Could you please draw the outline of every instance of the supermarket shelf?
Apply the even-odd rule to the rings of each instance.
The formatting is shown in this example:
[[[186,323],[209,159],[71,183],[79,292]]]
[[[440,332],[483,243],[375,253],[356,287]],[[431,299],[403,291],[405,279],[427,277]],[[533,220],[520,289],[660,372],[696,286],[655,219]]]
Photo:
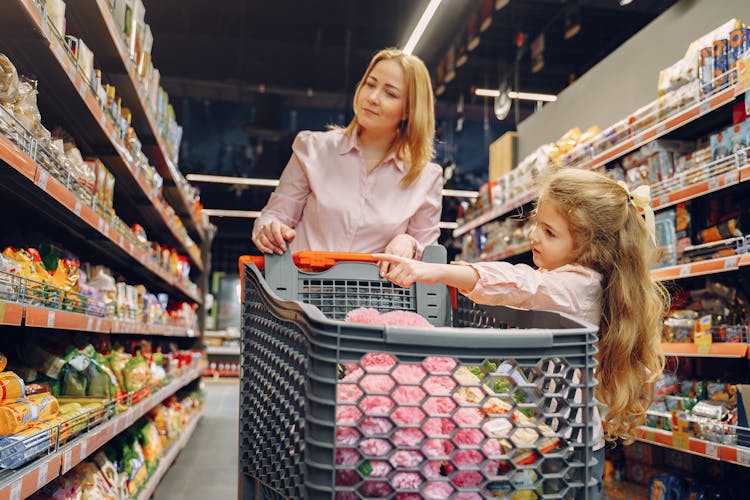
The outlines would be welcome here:
[[[750,264],[750,256],[747,255],[726,257],[667,267],[652,270],[651,276],[658,281],[666,281],[694,277],[711,274],[715,274],[723,272],[736,271],[742,266]]]
[[[750,167],[747,163],[747,155],[745,151],[705,166],[697,167],[674,178],[651,186],[653,196],[652,209],[661,209],[715,192],[748,180],[750,176]],[[709,176],[703,180],[670,190],[665,194],[657,194],[667,186],[674,184],[678,184],[691,176]]]
[[[29,156],[20,150],[4,136],[0,135],[0,162],[4,162],[10,168],[10,172],[21,175],[6,176],[3,187],[12,195],[21,197],[25,203],[32,203],[38,209],[48,208],[47,212],[56,214],[56,218],[70,228],[71,236],[105,254],[117,258],[123,266],[152,283],[157,283],[159,287],[174,290],[195,302],[202,303],[200,290],[193,291],[189,286],[158,265],[144,249],[134,244],[114,228],[111,219],[105,218],[79,199],[76,195],[44,169],[36,165]],[[31,172],[32,164],[36,170]]]
[[[0,325],[15,326],[19,326],[22,324],[23,314],[23,305],[11,302],[0,301]]]
[[[151,231],[156,231],[161,239],[182,249],[189,255],[200,270],[203,266],[198,254],[177,234],[166,216],[164,206],[147,187],[144,179],[136,171],[130,154],[115,131],[114,123],[101,108],[86,78],[78,71],[76,63],[64,44],[41,13],[33,0],[12,0],[0,3],[0,18],[13,24],[14,31],[7,33],[2,46],[21,73],[43,74],[44,78],[39,84],[42,89],[39,95],[40,104],[45,103],[73,135],[78,139],[77,143],[82,150],[96,153],[116,177],[115,190],[131,202],[122,206],[134,211],[146,224]],[[13,44],[12,40],[23,38],[23,43]]]
[[[745,466],[750,468],[750,448],[726,445],[702,440],[693,437],[689,437],[685,440],[679,439],[675,440],[672,432],[648,428],[649,427],[641,427],[637,429],[637,439],[644,442],[681,451],[692,454]]]
[[[178,390],[191,382],[200,376],[198,369],[192,371],[174,380],[170,384],[103,424],[96,427],[89,432],[76,438],[53,453],[33,462],[26,466],[13,472],[0,482],[0,500],[25,498],[33,493],[57,477],[67,472],[107,442],[129,427],[137,420]]]
[[[240,334],[239,330],[234,331],[226,330],[206,330],[204,333],[204,337],[218,338],[237,339],[241,338],[241,334]]]
[[[66,13],[75,23],[77,31],[90,46],[94,53],[97,62],[115,85],[119,94],[132,112],[132,124],[144,146],[144,153],[148,153],[165,182],[165,195],[190,232],[201,241],[205,240],[206,236],[203,226],[199,221],[195,210],[191,202],[179,185],[180,176],[168,156],[166,147],[147,103],[145,92],[140,82],[135,63],[129,58],[127,49],[105,0],[68,0]]]
[[[168,450],[159,460],[159,464],[154,472],[148,480],[148,482],[137,496],[137,500],[146,500],[150,499],[159,484],[181,451],[189,441],[203,415],[203,410],[194,415],[187,427],[183,430],[176,442],[171,444]]]
[[[239,378],[241,373],[237,370],[222,370],[206,368],[202,373],[202,377],[223,378]]]
[[[517,197],[513,200],[500,207],[495,208],[460,226],[453,231],[453,237],[458,237],[466,233],[471,230],[476,228],[504,215],[534,200],[536,196],[536,192],[527,192]]]
[[[209,355],[225,355],[240,356],[240,346],[208,346],[206,349],[206,353]]]
[[[594,169],[604,165],[648,143],[686,125],[707,114],[733,101],[737,97],[744,93],[744,85],[732,85],[697,103],[681,111],[670,117],[658,122],[632,137],[612,147],[587,161],[576,163],[568,166],[586,169]]]
[[[748,351],[748,344],[744,343],[716,343],[708,344],[704,346],[693,343],[662,343],[662,349],[665,355],[669,356],[690,357],[729,358],[743,358],[747,357]]]
[[[498,261],[526,253],[531,251],[531,246],[530,242],[526,242],[521,244],[510,247],[502,251],[493,253],[480,259],[480,261],[485,262]]]

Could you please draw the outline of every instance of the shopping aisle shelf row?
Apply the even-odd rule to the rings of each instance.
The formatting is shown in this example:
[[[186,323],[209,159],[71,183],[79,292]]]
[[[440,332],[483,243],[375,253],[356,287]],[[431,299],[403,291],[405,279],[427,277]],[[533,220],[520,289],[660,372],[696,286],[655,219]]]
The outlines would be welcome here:
[[[164,205],[146,185],[145,181],[135,168],[133,158],[123,142],[115,131],[114,124],[99,104],[87,78],[79,71],[75,59],[64,42],[33,0],[10,0],[0,5],[0,16],[15,21],[15,29],[26,35],[32,32],[43,35],[40,41],[46,47],[33,49],[31,43],[21,45],[22,48],[12,50],[11,55],[14,62],[24,61],[39,74],[43,74],[46,87],[55,89],[54,97],[42,91],[39,97],[59,109],[60,116],[70,116],[72,121],[65,126],[87,144],[95,144],[110,151],[108,155],[99,155],[116,177],[118,189],[126,192],[150,229],[185,251],[197,267],[202,270],[203,266],[199,247],[191,240],[186,240],[178,234],[166,214]]]
[[[14,171],[20,174],[14,183],[6,182],[4,187],[17,192],[22,191],[26,198],[40,205],[52,205],[50,213],[54,213],[57,220],[82,229],[86,233],[80,236],[90,245],[98,246],[107,255],[117,255],[142,276],[147,274],[147,279],[155,280],[170,287],[195,302],[201,303],[201,293],[193,283],[181,280],[157,263],[147,250],[132,241],[116,229],[117,218],[114,214],[99,212],[84,202],[67,186],[51,175],[5,137],[0,134],[0,160]]]
[[[730,103],[745,92],[745,84],[740,82],[722,90],[711,96],[677,113],[673,116],[657,122],[656,124],[587,161],[565,166],[587,169],[596,169],[641,147],[646,144],[694,121],[701,117]],[[743,151],[721,161],[722,164],[733,163],[738,171],[731,171],[713,176],[708,172],[704,175],[705,179],[688,186],[675,186],[675,179],[663,183],[672,189],[668,192],[660,193],[654,199],[653,208],[661,208],[704,195],[748,179],[750,175],[750,166],[747,162],[748,155]],[[503,206],[492,209],[461,225],[453,231],[453,237],[459,237],[474,229],[511,212],[535,200],[536,192],[521,193]],[[710,166],[703,165],[693,170],[710,170]],[[687,173],[681,176],[683,180]]]
[[[57,477],[67,472],[106,443],[126,429],[168,397],[200,376],[199,369],[192,369],[156,392],[117,415],[43,457],[18,470],[3,472],[0,478],[0,500],[16,500],[27,497]]]
[[[637,431],[637,435],[636,439],[640,441],[692,454],[745,466],[750,468],[750,448],[736,445],[729,445],[703,440],[688,436],[676,436],[673,432],[641,426]]]
[[[728,358],[742,359],[748,356],[748,343],[736,343],[726,342],[706,344],[686,343],[662,343],[662,349],[665,355],[669,356],[686,357]]]
[[[137,496],[137,500],[148,500],[151,498],[159,484],[164,477],[182,449],[186,446],[195,430],[203,414],[203,410],[193,416],[190,422],[182,432],[175,442],[171,444],[165,454],[160,457],[157,468],[148,480],[148,482]]]
[[[89,40],[94,44],[92,48],[104,72],[112,79],[124,101],[128,103],[133,116],[132,125],[145,146],[150,144],[149,153],[159,173],[165,180],[165,195],[190,232],[202,242],[206,237],[205,230],[185,190],[187,182],[174,166],[148,105],[144,88],[138,76],[136,64],[131,60],[106,0],[67,0],[68,8],[67,12],[76,23],[76,27],[85,40]]]
[[[237,344],[237,346],[208,346],[206,349],[206,353],[210,355],[217,355],[240,356],[240,348]]]
[[[30,327],[77,331],[105,334],[132,334],[177,337],[197,337],[195,329],[177,325],[149,324],[133,321],[118,320],[82,314],[32,305],[27,305],[0,300],[0,325],[15,326],[25,325]]]

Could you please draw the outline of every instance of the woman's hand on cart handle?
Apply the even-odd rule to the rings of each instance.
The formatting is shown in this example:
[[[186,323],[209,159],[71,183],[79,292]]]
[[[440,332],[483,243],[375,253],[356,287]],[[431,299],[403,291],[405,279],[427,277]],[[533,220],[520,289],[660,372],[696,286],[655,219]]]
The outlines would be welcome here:
[[[416,258],[418,249],[418,243],[415,238],[407,234],[399,234],[392,239],[386,246],[383,253],[412,259]],[[381,277],[384,277],[389,271],[391,267],[391,262],[381,261],[379,264]]]
[[[253,242],[260,251],[266,254],[275,253],[279,255],[283,254],[287,247],[286,242],[292,241],[296,236],[296,231],[288,226],[275,219],[266,224],[256,233],[252,239]]]

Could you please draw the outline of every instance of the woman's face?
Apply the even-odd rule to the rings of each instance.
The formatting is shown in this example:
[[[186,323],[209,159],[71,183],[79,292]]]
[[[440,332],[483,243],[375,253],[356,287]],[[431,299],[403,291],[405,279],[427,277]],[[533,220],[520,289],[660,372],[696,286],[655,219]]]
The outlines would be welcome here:
[[[406,86],[404,72],[400,64],[393,60],[381,60],[374,67],[360,88],[355,105],[355,111],[359,125],[369,132],[384,132],[391,133],[397,129],[401,121],[406,118]]]

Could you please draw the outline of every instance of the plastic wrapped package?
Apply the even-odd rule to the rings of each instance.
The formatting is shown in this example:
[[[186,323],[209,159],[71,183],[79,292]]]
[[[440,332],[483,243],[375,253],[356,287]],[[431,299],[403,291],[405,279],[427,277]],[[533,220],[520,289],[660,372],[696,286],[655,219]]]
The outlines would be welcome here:
[[[19,84],[20,84],[17,71],[14,65],[6,55],[0,53],[0,104],[6,105],[14,102],[18,92]]]
[[[30,427],[14,435],[5,437],[0,436],[0,467],[7,469],[14,469],[22,466],[49,450],[55,441],[54,430],[48,428],[36,427]]]
[[[15,117],[21,125],[28,131],[34,133],[38,125],[41,121],[41,117],[37,105],[37,95],[36,82],[26,79],[22,79],[19,85],[18,92],[13,107],[13,112]]]

